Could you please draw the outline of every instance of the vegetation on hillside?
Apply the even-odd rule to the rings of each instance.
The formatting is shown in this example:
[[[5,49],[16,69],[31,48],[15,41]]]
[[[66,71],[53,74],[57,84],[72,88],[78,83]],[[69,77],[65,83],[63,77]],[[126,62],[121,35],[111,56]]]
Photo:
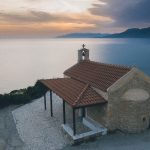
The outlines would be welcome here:
[[[0,108],[2,108],[6,107],[10,105],[14,105],[25,104],[30,102],[35,99],[42,97],[47,91],[48,89],[42,84],[41,84],[38,80],[34,86],[31,86],[27,88],[18,90],[15,90],[7,94],[0,94]]]

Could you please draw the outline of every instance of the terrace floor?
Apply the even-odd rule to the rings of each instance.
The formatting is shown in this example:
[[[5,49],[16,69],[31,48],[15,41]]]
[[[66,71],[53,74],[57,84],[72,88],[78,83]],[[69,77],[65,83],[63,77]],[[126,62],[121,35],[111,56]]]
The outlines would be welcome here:
[[[18,132],[22,140],[25,144],[26,145],[25,150],[53,150],[60,149],[67,145],[70,142],[66,135],[62,132],[62,128],[61,125],[63,121],[62,118],[62,101],[57,96],[53,94],[53,98],[55,99],[53,103],[54,113],[54,117],[50,117],[49,101],[47,101],[47,110],[45,111],[44,109],[43,98],[41,98],[33,102],[20,107],[12,111],[13,117],[15,121]],[[47,98],[48,100],[49,93],[47,93]]]
[[[99,137],[96,141],[86,143],[82,143],[81,145],[76,146],[72,146],[68,143],[70,142],[68,138],[65,134],[62,134],[62,129],[60,125],[63,121],[56,118],[57,114],[58,113],[54,112],[55,117],[51,120],[49,109],[47,111],[43,111],[43,98],[37,100],[32,103],[19,107],[13,106],[0,110],[0,150],[41,150],[39,149],[48,150],[54,150],[58,149],[67,150],[109,150],[150,150],[150,128],[144,132],[137,134],[127,134],[120,132],[116,132],[112,134],[107,134],[109,135]],[[56,100],[56,104],[61,106],[61,101]],[[40,117],[44,117],[43,120],[45,122],[39,122]],[[36,129],[42,125],[43,126],[41,131]],[[13,117],[15,118],[17,123],[16,126],[14,122]],[[49,130],[52,133],[56,133],[54,134],[49,134]],[[53,131],[55,125],[56,130]],[[62,112],[62,109],[57,111]],[[13,116],[12,118],[12,110],[13,112]],[[35,117],[32,121],[32,119],[35,115]],[[32,125],[34,121],[34,127]],[[17,124],[17,130],[15,129]],[[19,137],[17,131],[19,131]],[[42,135],[43,132],[46,135]],[[37,117],[39,120],[36,121]],[[49,125],[44,125],[45,123]],[[44,132],[48,131],[48,133]],[[23,144],[22,139],[24,142]]]
[[[86,118],[76,117],[76,135],[73,135],[72,126],[72,118],[71,107],[69,110],[69,104],[66,108],[66,123],[68,124],[62,124],[63,122],[63,118],[62,114],[63,110],[62,104],[62,100],[57,96],[53,93],[53,105],[54,115],[52,118],[50,115],[49,101],[46,102],[48,107],[46,111],[44,109],[43,97],[31,103],[25,105],[18,108],[13,111],[12,112],[16,125],[19,134],[23,142],[27,145],[28,145],[28,149],[37,150],[37,149],[41,149],[48,150],[51,146],[51,150],[60,148],[59,149],[68,144],[84,140],[85,139],[102,134],[106,134],[107,130],[101,127],[98,127],[88,120]],[[49,92],[48,91],[46,95],[48,101],[49,98]],[[61,129],[63,129],[67,132],[62,132],[64,131]],[[66,133],[68,134],[63,134]]]

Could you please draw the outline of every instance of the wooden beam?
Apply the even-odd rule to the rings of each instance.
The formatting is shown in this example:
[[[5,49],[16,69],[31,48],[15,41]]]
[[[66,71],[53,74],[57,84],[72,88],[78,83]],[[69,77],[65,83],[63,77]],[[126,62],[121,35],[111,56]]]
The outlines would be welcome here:
[[[81,108],[82,110],[82,117],[85,117],[85,107]]]
[[[53,109],[52,96],[52,90],[50,90],[50,107],[51,117],[53,117]]]
[[[75,112],[75,108],[73,108],[73,135],[76,135],[76,121]]]
[[[44,107],[46,111],[46,92],[44,95]]]
[[[66,114],[65,105],[65,101],[63,99],[63,123],[66,124]]]

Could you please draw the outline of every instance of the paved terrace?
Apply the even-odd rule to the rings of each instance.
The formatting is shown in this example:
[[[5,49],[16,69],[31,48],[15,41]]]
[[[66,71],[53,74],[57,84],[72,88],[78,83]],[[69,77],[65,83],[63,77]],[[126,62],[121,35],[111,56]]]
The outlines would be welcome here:
[[[76,146],[72,146],[68,145],[69,141],[67,137],[61,132],[61,126],[62,120],[56,119],[56,116],[60,116],[61,110],[58,109],[59,113],[54,112],[54,120],[50,119],[49,110],[43,112],[43,97],[31,103],[15,109],[15,107],[10,107],[0,110],[0,150],[42,150],[52,150],[56,149],[69,150],[100,150],[98,149],[105,150],[150,150],[150,129],[142,133],[138,134],[126,134],[119,132],[113,134],[109,134],[101,137],[95,141],[86,143]],[[13,110],[13,114],[16,119],[17,127],[20,136],[25,143],[22,142],[19,137],[14,123],[11,111]],[[61,101],[58,100],[58,97],[56,97],[56,101],[54,107],[61,106]],[[41,116],[41,120],[39,120]]]
[[[50,110],[49,105],[50,107],[49,101],[47,101],[47,110],[45,111],[44,109],[43,98],[41,98],[29,104],[23,105],[25,106],[20,107],[12,112],[13,114],[14,120],[15,120],[18,132],[23,142],[27,145],[25,149],[28,150],[54,150],[59,149],[68,144],[70,142],[69,141],[66,136],[62,131],[61,125],[63,121],[62,118],[62,100],[54,94],[53,95],[54,100],[53,103],[54,115],[53,119],[50,115]],[[48,100],[49,98],[49,94],[48,92],[46,96]]]

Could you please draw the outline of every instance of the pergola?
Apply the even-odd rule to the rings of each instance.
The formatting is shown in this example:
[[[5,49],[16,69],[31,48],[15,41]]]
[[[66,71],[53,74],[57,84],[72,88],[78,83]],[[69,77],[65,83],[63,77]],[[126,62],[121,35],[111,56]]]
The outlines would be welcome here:
[[[69,78],[60,78],[56,79],[52,79],[40,80],[40,82],[48,88],[50,92],[50,107],[51,117],[53,117],[53,107],[52,92],[56,93],[63,101],[63,124],[66,124],[66,112],[65,103],[69,104],[70,105],[72,109],[73,127],[73,135],[76,135],[76,113],[76,109],[82,108],[82,116],[85,117],[85,108],[91,106],[99,104],[103,104],[106,103],[106,100],[102,97],[95,91],[94,91],[90,85],[75,79]],[[46,95],[44,95],[44,105],[46,111]]]

